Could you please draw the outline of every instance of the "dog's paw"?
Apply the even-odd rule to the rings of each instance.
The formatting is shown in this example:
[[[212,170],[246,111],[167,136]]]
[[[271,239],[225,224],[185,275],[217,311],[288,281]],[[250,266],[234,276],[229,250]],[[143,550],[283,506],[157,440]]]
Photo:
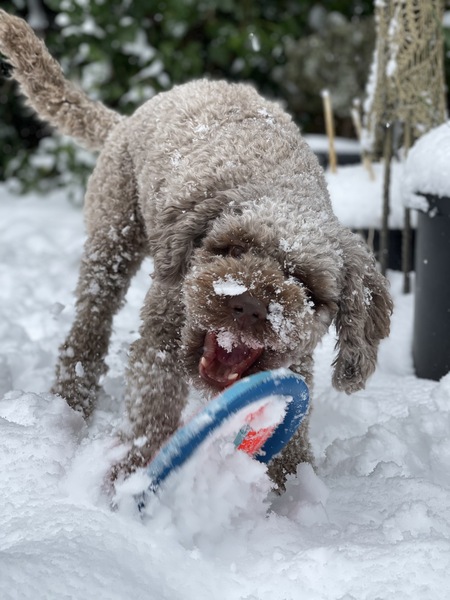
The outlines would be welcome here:
[[[121,442],[125,442],[128,447],[126,454],[123,458],[112,466],[108,477],[110,482],[114,486],[116,482],[123,481],[138,470],[145,467],[150,461],[152,457],[156,452],[146,444],[142,445],[138,443],[140,440],[131,441],[122,439]]]
[[[373,372],[375,368],[375,359],[360,351],[355,351],[347,356],[339,355],[334,364],[334,370],[332,382],[334,387],[338,390],[346,393],[351,394],[364,388],[367,380]]]

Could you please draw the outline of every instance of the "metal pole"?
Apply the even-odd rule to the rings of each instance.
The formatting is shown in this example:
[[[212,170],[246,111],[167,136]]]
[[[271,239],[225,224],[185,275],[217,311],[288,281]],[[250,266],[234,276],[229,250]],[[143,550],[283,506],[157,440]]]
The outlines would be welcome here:
[[[389,226],[388,222],[390,209],[390,191],[391,169],[391,163],[393,154],[392,143],[393,145],[392,124],[387,122],[385,127],[384,148],[384,171],[383,194],[383,204],[382,221],[380,233],[380,244],[379,259],[382,274],[386,274],[388,264],[389,252]]]
[[[411,214],[409,208],[405,208],[404,213],[404,224],[402,236],[402,260],[403,282],[403,293],[408,294],[411,290],[411,279],[410,275],[411,267],[411,236],[412,238],[411,229]],[[410,120],[404,123],[404,139],[405,159],[411,146],[412,140],[412,133]]]

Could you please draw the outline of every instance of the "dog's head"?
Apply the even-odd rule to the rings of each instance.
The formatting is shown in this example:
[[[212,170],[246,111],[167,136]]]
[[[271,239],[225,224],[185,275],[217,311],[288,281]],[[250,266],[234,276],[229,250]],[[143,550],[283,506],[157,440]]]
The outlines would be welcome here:
[[[258,371],[293,365],[310,381],[313,350],[333,321],[337,332],[337,355],[334,363],[333,384],[337,389],[351,393],[363,388],[376,366],[379,341],[389,334],[392,304],[386,280],[377,270],[374,258],[360,238],[339,224],[331,213],[323,215],[322,222],[308,213],[301,219],[286,215],[280,218],[278,213],[261,218],[261,211],[249,208],[238,213],[225,213],[214,221],[199,247],[192,252],[183,285],[183,297],[186,309],[186,320],[182,335],[185,365],[189,374],[197,385],[213,392],[228,386],[241,377]]]
[[[339,223],[333,214],[323,179],[307,175],[289,178],[285,185],[274,190],[268,184],[265,189],[250,186],[220,194],[195,205],[194,209],[180,211],[177,219],[167,218],[167,228],[155,246],[155,273],[164,281],[182,284],[186,323],[181,334],[185,366],[194,383],[213,392],[222,389],[244,375],[284,366],[294,366],[310,383],[312,376],[312,352],[333,321],[337,332],[337,354],[334,362],[333,383],[337,389],[351,393],[363,388],[376,366],[379,341],[389,334],[392,303],[386,279],[377,271],[375,259],[361,239]]]
[[[225,388],[241,377],[258,371],[297,364],[310,355],[319,340],[327,330],[337,311],[339,296],[338,287],[339,265],[332,256],[319,268],[313,255],[306,261],[300,258],[304,253],[301,244],[291,244],[272,228],[253,215],[244,213],[237,216],[228,215],[217,220],[200,247],[194,251],[188,272],[184,281],[183,292],[187,315],[183,335],[185,362],[191,377],[201,386],[215,391]]]

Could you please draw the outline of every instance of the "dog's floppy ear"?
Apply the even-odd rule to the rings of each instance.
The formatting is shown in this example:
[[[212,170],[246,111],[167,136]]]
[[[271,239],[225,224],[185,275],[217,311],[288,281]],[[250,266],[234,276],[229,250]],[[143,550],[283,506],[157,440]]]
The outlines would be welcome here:
[[[365,387],[366,380],[375,371],[378,348],[380,340],[388,336],[390,329],[390,318],[393,306],[386,278],[378,272],[374,258],[365,244],[356,234],[348,233],[344,238],[343,250],[344,264],[343,286],[341,292],[339,306],[335,321],[338,340],[336,346],[338,353],[334,363],[333,386],[349,394]]]
[[[157,230],[149,234],[150,246],[153,254],[155,269],[155,277],[170,284],[177,284],[185,274],[189,264],[193,249],[199,245],[215,219],[223,211],[224,198],[219,196],[206,198],[203,196],[197,203],[193,197],[187,206],[180,206],[172,204],[161,212]]]

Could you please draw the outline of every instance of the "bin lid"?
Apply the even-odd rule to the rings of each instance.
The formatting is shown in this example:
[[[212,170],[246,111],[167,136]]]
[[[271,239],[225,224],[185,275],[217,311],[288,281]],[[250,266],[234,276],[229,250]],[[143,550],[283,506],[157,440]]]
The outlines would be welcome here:
[[[434,199],[441,198],[443,202],[438,202],[441,209],[446,211],[446,207],[450,202],[450,120],[431,130],[418,139],[410,150],[406,159],[403,182],[403,193],[405,205],[411,208],[429,212],[431,204],[434,209]]]

